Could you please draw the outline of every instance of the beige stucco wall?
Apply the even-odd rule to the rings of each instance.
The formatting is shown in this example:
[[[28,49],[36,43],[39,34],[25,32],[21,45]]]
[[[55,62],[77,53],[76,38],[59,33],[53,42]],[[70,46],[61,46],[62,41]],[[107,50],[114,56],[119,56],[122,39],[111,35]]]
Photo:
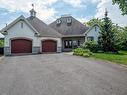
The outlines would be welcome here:
[[[5,36],[5,47],[10,46],[11,42],[10,44],[10,39],[17,38],[26,38],[34,40],[33,41],[33,46],[39,46],[38,42],[39,44],[39,38],[35,37],[34,34],[35,32],[30,28],[29,27],[24,21],[20,21],[14,25],[9,29],[7,30],[8,34],[6,35]],[[23,23],[23,28],[21,28],[21,23]]]

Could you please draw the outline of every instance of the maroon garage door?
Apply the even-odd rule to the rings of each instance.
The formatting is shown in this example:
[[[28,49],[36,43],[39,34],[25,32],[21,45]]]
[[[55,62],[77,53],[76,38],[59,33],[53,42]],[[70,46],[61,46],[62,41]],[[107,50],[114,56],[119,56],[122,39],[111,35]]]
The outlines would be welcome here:
[[[32,41],[24,39],[13,39],[15,40],[11,40],[11,53],[32,53]]]
[[[52,40],[44,40],[46,41],[42,41],[42,52],[56,52],[57,50],[57,42]]]

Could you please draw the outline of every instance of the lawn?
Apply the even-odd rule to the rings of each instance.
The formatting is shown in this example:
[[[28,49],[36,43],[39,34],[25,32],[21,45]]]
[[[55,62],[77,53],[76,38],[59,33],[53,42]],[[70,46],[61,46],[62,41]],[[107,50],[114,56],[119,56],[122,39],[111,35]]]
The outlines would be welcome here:
[[[92,58],[105,60],[113,62],[120,64],[122,64],[127,65],[127,51],[120,51],[119,54],[103,53],[94,53],[94,55],[92,55]]]

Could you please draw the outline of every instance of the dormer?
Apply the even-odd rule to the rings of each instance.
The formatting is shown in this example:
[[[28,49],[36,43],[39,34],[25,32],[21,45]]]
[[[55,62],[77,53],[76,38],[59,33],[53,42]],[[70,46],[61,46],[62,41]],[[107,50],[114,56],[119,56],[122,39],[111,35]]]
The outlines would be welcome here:
[[[59,19],[58,18],[56,22],[58,27],[59,26],[61,26],[59,25],[63,22]]]
[[[72,23],[72,19],[70,17],[68,18],[67,19],[67,23]]]
[[[71,26],[72,22],[72,18],[68,17],[66,21],[67,21],[67,26]]]

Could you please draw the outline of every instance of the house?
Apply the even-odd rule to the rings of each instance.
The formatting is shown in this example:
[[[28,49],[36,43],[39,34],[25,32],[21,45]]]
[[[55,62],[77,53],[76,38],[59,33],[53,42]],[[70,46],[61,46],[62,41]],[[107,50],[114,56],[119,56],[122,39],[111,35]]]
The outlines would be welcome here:
[[[49,25],[51,27],[57,31],[61,34],[62,34],[62,51],[69,51],[76,47],[80,46],[81,45],[86,41],[91,40],[95,40],[95,41],[99,40],[97,39],[99,32],[99,26],[96,24],[91,27],[88,27],[83,24],[71,16],[69,15],[65,15],[63,16],[60,18],[59,18],[55,21]]]
[[[95,31],[94,27],[99,27],[96,25],[90,28],[84,25],[71,16],[63,16],[54,22],[49,25],[46,24],[42,21],[36,17],[36,12],[33,8],[31,11],[30,9],[30,17],[26,18],[23,16],[22,15],[15,20],[0,31],[5,36],[4,41],[5,41],[4,48],[4,54],[7,55],[17,54],[21,53],[26,54],[30,53],[35,54],[39,53],[56,52],[69,51],[73,49],[75,47],[79,46],[85,42],[86,37],[94,37],[90,40],[94,40],[95,33],[92,32],[97,32],[99,31]],[[89,39],[90,38],[86,39],[89,40]],[[88,34],[90,35],[87,35]]]

